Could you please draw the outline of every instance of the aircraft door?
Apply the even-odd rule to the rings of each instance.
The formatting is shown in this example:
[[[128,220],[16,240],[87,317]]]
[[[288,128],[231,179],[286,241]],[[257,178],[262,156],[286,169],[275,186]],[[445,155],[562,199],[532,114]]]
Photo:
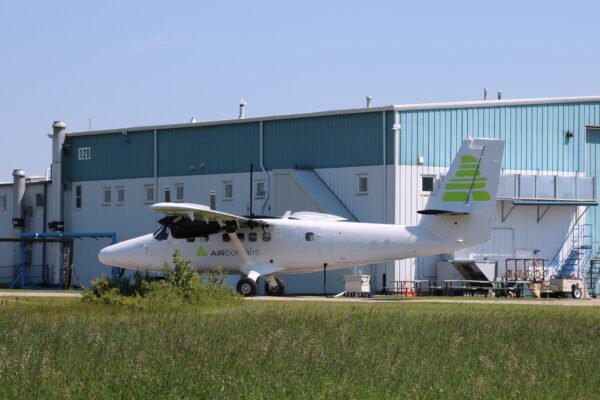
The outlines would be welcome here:
[[[304,265],[310,264],[311,265],[323,263],[323,249],[327,247],[327,241],[322,238],[320,227],[302,226],[290,226],[285,228],[286,258],[295,264]]]

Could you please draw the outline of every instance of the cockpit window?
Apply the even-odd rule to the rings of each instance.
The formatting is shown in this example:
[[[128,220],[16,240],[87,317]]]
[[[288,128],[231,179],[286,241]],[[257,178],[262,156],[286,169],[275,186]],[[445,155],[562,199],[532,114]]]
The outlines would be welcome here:
[[[155,231],[154,235],[154,239],[160,241],[162,241],[168,239],[169,234],[168,227],[163,225],[162,225]]]

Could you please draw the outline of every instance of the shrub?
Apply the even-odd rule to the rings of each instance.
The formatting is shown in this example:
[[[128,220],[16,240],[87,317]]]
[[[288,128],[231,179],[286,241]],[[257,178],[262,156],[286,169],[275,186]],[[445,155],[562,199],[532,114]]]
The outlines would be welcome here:
[[[93,301],[107,304],[146,307],[177,305],[221,305],[239,302],[239,296],[226,285],[223,272],[219,270],[198,275],[191,266],[190,260],[181,257],[177,251],[173,255],[173,264],[171,268],[166,262],[163,268],[164,280],[153,280],[149,276],[138,271],[132,276],[119,279],[115,278],[110,278],[105,275],[92,281],[90,287],[83,292],[83,301]]]

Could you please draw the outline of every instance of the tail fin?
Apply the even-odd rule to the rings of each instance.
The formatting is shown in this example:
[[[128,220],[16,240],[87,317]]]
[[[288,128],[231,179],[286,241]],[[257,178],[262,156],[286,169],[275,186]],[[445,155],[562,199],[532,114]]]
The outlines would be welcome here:
[[[431,196],[425,209],[418,212],[424,215],[421,224],[433,233],[446,239],[475,244],[489,240],[492,221],[495,213],[497,191],[504,146],[504,140],[488,139],[469,139],[464,140],[445,178],[437,192]]]

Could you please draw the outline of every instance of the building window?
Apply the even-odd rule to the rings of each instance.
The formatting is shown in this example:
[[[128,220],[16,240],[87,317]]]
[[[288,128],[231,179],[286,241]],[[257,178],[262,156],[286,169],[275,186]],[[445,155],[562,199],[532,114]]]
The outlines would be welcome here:
[[[229,200],[233,199],[233,182],[231,181],[225,181],[224,184],[224,200]]]
[[[123,205],[125,201],[125,188],[122,186],[118,186],[120,187],[116,187],[117,197],[117,205]]]
[[[260,181],[256,181],[255,190],[255,198],[260,199],[260,198],[264,198],[266,194],[265,186],[265,182],[262,180],[258,180]]]
[[[167,202],[171,202],[171,192],[169,187],[166,187],[164,191],[164,201]]]
[[[175,201],[178,202],[183,202],[184,200],[184,188],[183,184],[176,184],[175,187]]]
[[[357,194],[367,194],[368,192],[368,175],[366,174],[360,174],[358,175],[357,176]]]
[[[145,196],[145,203],[154,203],[154,185],[146,185],[144,186]]]
[[[81,209],[82,207],[82,186],[80,185],[76,185],[75,188],[75,208],[77,209]]]
[[[44,206],[44,195],[41,193],[37,193],[35,197],[35,203],[37,208],[43,208]]]
[[[6,194],[2,194],[4,195],[0,195],[0,211],[5,211],[7,207],[7,198]]]
[[[110,205],[112,201],[112,191],[110,187],[107,187],[103,188],[103,205],[106,206]]]
[[[435,176],[431,175],[422,175],[421,178],[421,192],[427,194],[428,194],[434,191],[434,188]]]

